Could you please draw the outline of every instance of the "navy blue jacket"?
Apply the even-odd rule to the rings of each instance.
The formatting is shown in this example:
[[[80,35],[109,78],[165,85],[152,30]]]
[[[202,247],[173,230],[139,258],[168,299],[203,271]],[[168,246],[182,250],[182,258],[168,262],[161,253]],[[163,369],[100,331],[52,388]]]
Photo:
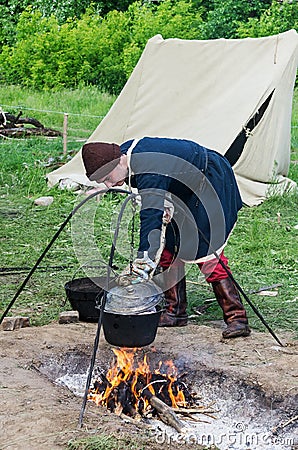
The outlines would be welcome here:
[[[139,141],[132,151],[130,161],[130,165],[132,172],[131,185],[138,190],[142,198],[140,238],[139,251],[149,250],[149,255],[153,260],[160,243],[160,233],[164,208],[164,199],[169,193],[175,208],[173,220],[167,228],[166,239],[166,247],[171,251],[176,251],[178,257],[187,261],[192,261],[212,254],[223,247],[237,219],[237,212],[242,207],[242,202],[232,168],[225,157],[192,141],[179,139],[145,137]],[[121,145],[121,153],[126,154],[133,141],[129,140]]]

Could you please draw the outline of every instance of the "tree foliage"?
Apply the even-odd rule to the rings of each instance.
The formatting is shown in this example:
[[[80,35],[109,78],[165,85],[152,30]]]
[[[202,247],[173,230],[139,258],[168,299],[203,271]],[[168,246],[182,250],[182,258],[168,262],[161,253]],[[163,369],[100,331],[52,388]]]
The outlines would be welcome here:
[[[198,39],[254,37],[276,33],[297,27],[298,2],[289,0],[280,1],[262,0],[162,0],[158,1],[150,0],[131,2],[124,0],[120,2],[105,2],[95,1],[90,7],[89,0],[54,0],[50,3],[46,0],[36,0],[28,7],[29,0],[5,0],[0,7],[0,11],[8,10],[15,14],[21,10],[14,26],[3,13],[0,20],[3,26],[0,32],[2,47],[0,55],[0,82],[18,84],[39,89],[52,89],[71,88],[83,85],[96,85],[102,90],[114,94],[119,93],[136,64],[148,39],[159,33],[165,38]]]
[[[125,46],[123,51],[124,63],[124,69],[127,76],[129,76],[136,64],[148,40],[155,35],[161,34],[164,39],[170,38],[193,39],[200,39],[200,28],[203,23],[201,16],[203,8],[194,8],[191,2],[183,0],[176,2],[169,0],[165,0],[157,7],[152,5],[149,7],[138,2],[133,3],[129,8],[128,12],[130,19],[130,40]]]
[[[150,4],[144,5],[140,2],[133,3],[126,12],[114,10],[108,13],[104,18],[98,15],[93,9],[89,9],[80,19],[69,19],[61,25],[55,16],[43,17],[42,13],[29,7],[21,14],[16,29],[16,42],[14,46],[4,45],[0,57],[0,61],[5,77],[5,81],[9,83],[18,83],[40,89],[59,89],[63,87],[73,87],[82,84],[90,84],[97,85],[102,89],[114,94],[121,90],[137,61],[148,39],[159,32],[165,37],[198,38],[198,28],[201,23],[200,16],[196,9],[192,8],[191,2],[182,0],[174,3],[170,0],[166,0],[157,6]]]
[[[121,67],[123,42],[127,39],[125,30],[127,21],[123,13],[110,12],[105,20],[91,11],[87,11],[80,20],[69,20],[60,26],[57,19],[53,16],[45,19],[39,11],[33,12],[30,7],[22,13],[17,26],[17,42],[14,47],[4,46],[0,58],[0,62],[5,74],[5,80],[10,83],[19,83],[25,86],[29,86],[39,89],[59,89],[63,87],[72,87],[77,86],[81,83],[98,85],[103,89],[112,92],[115,88],[114,81],[121,87],[125,81],[125,75]],[[117,80],[112,76],[117,72]]]
[[[30,6],[33,12],[37,11],[41,12],[42,17],[49,17],[53,14],[60,25],[64,23],[69,19],[78,18],[82,17],[90,7],[95,11],[102,16],[104,16],[113,10],[125,11],[132,2],[132,0],[109,0],[107,1],[95,0],[18,0],[2,0],[0,7],[0,45],[15,43],[14,29],[22,13]]]
[[[213,9],[209,11],[205,25],[202,31],[202,39],[231,38],[238,38],[237,29],[239,25],[239,22],[245,22],[251,18],[258,20],[258,18],[263,11],[270,6],[272,0],[215,0]]]
[[[240,23],[237,30],[239,38],[268,36],[284,32],[290,29],[294,29],[298,30],[298,7],[297,2],[281,2],[273,1],[272,5],[266,10],[262,14],[259,19],[253,18],[249,18],[247,22]]]

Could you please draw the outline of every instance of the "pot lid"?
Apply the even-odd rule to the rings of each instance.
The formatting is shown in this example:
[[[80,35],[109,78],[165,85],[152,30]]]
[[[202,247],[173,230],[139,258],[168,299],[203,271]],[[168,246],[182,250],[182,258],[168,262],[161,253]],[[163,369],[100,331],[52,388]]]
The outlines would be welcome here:
[[[148,312],[154,308],[164,297],[162,290],[157,285],[151,281],[146,281],[135,284],[131,284],[127,286],[116,286],[108,292],[104,311],[113,313],[128,314]]]

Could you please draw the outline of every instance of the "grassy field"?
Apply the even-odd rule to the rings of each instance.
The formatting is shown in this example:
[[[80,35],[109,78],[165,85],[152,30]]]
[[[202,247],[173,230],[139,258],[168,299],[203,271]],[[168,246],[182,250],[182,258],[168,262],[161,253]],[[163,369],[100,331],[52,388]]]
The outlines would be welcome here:
[[[45,127],[54,129],[63,132],[64,115],[67,114],[68,118],[68,137],[70,144],[70,150],[75,150],[79,145],[75,142],[87,139],[94,130],[105,115],[116,98],[108,94],[99,93],[95,87],[87,87],[83,89],[69,90],[54,92],[50,91],[38,92],[31,91],[18,86],[0,86],[0,97],[2,110],[16,115],[22,112],[21,117],[33,117],[41,122]]]
[[[78,202],[78,195],[73,192],[61,190],[57,187],[48,190],[45,178],[46,173],[69,159],[81,146],[83,141],[91,134],[110,107],[114,99],[93,89],[41,94],[22,90],[17,87],[1,87],[0,92],[3,110],[17,113],[21,108],[24,115],[37,118],[47,127],[62,129],[63,112],[68,112],[70,119],[68,155],[63,155],[62,139],[35,138],[18,140],[0,139],[1,180],[0,195],[1,257],[0,286],[0,310],[4,310],[28,272],[61,224]],[[244,208],[240,211],[239,220],[226,250],[234,276],[246,293],[264,286],[279,285],[277,296],[271,297],[254,294],[248,295],[275,331],[293,331],[298,334],[298,299],[297,295],[298,275],[297,259],[298,237],[297,193],[272,197],[258,207]],[[54,245],[12,308],[10,314],[30,315],[32,325],[41,325],[57,319],[60,311],[71,308],[65,300],[64,284],[75,275],[80,276],[80,266],[98,258],[91,250],[79,255],[72,226],[68,225]],[[105,195],[95,208],[83,209],[81,218],[95,213],[97,219],[96,234],[101,247],[101,259],[107,262],[112,236],[112,231],[122,198]],[[195,307],[203,304],[206,299],[212,297],[211,289],[200,277],[197,268],[192,266],[187,275],[189,303],[189,313]],[[298,182],[298,92],[295,92],[292,123],[292,151],[289,177]],[[200,324],[222,318],[220,308],[215,305],[197,319]],[[34,198],[51,194],[55,200],[50,207],[34,206]],[[265,329],[248,305],[248,313],[252,327],[259,330]],[[129,240],[124,230],[121,246],[129,248]]]

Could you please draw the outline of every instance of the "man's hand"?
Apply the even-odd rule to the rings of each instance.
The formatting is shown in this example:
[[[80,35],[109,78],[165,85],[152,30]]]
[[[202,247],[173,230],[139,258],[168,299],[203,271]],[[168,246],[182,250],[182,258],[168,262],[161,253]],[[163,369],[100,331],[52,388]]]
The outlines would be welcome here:
[[[144,280],[148,280],[149,278],[149,274],[155,270],[156,269],[156,265],[150,258],[147,251],[144,251],[144,254],[142,258],[138,258],[134,260],[132,268],[133,273],[137,274],[138,275]]]

